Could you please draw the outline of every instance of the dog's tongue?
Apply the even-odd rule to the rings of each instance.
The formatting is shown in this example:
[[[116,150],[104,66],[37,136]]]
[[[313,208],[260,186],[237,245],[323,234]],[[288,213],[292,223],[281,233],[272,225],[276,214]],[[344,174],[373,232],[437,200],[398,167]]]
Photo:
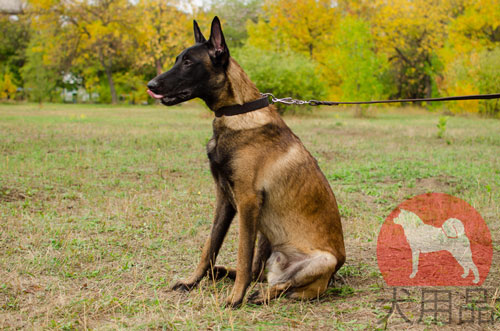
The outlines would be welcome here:
[[[148,88],[147,92],[152,98],[157,99],[161,99],[165,96],[157,94],[156,94],[150,90]]]

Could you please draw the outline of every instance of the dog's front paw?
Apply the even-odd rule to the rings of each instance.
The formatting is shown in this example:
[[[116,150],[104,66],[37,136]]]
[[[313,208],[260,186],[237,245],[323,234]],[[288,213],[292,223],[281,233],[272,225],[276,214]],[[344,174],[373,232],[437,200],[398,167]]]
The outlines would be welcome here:
[[[243,300],[243,299],[238,300],[234,300],[230,298],[228,298],[223,306],[225,308],[237,309],[241,307]]]
[[[245,295],[244,291],[243,293],[238,293],[233,287],[233,290],[229,297],[226,300],[224,306],[226,308],[230,308],[234,309],[239,308],[242,304]]]
[[[177,291],[189,292],[190,291],[195,287],[196,287],[197,283],[189,282],[179,281],[173,285],[171,289]]]

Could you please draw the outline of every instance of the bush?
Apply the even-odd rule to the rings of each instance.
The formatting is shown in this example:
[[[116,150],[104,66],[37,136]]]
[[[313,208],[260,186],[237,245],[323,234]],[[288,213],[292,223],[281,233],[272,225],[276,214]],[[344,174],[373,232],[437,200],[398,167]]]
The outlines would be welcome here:
[[[479,75],[478,84],[479,90],[481,94],[491,94],[499,92],[500,82],[500,47],[497,47],[493,50],[480,53],[479,60],[478,77]],[[482,100],[480,103],[479,111],[484,114],[498,116],[500,112],[500,106],[497,98],[493,100]]]
[[[115,74],[115,83],[117,88],[117,92],[120,97],[120,101],[124,101],[130,104],[141,104],[148,101],[148,95],[146,92],[146,87],[145,87],[147,83],[143,77],[137,76],[129,72],[119,73]]]
[[[271,93],[279,98],[289,97],[306,100],[315,99],[319,100],[325,98],[327,94],[327,89],[326,85],[319,77],[316,64],[312,61],[299,54],[290,52],[280,53],[271,51],[263,50],[248,45],[232,51],[232,55],[243,68],[262,93]],[[281,104],[277,104],[278,110],[282,113],[291,108],[290,106],[285,106]]]
[[[106,78],[105,77],[101,77],[99,81],[99,85],[97,87],[97,92],[99,96],[98,101],[98,103],[110,104],[112,102],[112,98],[109,85]]]
[[[57,79],[61,76],[50,65],[44,58],[46,55],[45,51],[38,40],[34,38],[31,42],[26,54],[27,62],[21,69],[21,73],[24,81],[24,87],[28,94],[28,100],[40,103],[46,101],[53,101],[57,100],[57,92],[56,88],[57,84]]]
[[[497,47],[492,50],[484,50],[480,52],[475,52],[457,57],[448,67],[445,71],[443,77],[442,91],[447,95],[489,94],[498,93],[498,88],[500,85],[500,47]],[[492,100],[458,101],[446,104],[452,112],[478,112],[485,115],[492,116],[498,116],[500,113],[500,106],[498,101],[494,99]]]
[[[17,88],[13,83],[12,80],[12,73],[11,75],[9,71],[3,75],[3,79],[1,75],[0,78],[0,100],[10,99],[12,100],[14,99]]]
[[[378,55],[374,52],[375,47],[368,22],[348,16],[341,19],[335,41],[335,45],[330,49],[327,56],[327,64],[330,69],[337,73],[341,80],[342,100],[348,101],[375,100],[387,97],[384,93],[387,88],[388,83],[387,79],[384,75],[388,64],[387,59],[383,55]]]

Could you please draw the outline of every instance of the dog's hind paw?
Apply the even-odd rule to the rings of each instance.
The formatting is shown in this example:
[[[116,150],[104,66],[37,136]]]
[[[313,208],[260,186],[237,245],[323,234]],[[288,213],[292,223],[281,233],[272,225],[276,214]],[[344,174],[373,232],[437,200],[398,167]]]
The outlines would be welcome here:
[[[269,302],[268,298],[264,296],[260,290],[256,290],[256,291],[249,295],[248,298],[248,303],[256,305],[260,305],[265,304]]]

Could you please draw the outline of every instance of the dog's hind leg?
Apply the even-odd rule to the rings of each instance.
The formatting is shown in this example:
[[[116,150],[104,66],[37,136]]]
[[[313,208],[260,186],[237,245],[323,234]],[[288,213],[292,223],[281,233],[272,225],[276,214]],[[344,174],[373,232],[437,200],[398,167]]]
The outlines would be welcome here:
[[[335,270],[337,264],[337,260],[335,256],[328,252],[322,251],[317,251],[299,260],[294,261],[281,252],[276,252],[271,255],[270,260],[268,280],[271,284],[265,291],[257,291],[249,298],[251,303],[258,304],[264,303],[285,293],[291,298],[298,299],[312,299],[317,297],[325,291],[327,287],[332,274]]]
[[[478,270],[471,258],[470,261],[462,262],[464,261],[457,260],[461,266],[464,270],[464,273],[460,276],[463,278],[467,278],[470,273],[471,270],[473,272],[474,278],[473,283],[477,284],[479,282],[480,278]]]
[[[199,282],[207,273],[207,271],[215,266],[215,261],[225,236],[228,230],[236,212],[229,200],[225,197],[223,192],[218,188],[216,192],[217,194],[217,203],[214,221],[212,227],[211,232],[205,243],[202,253],[201,259],[196,269],[193,273],[187,280],[178,282],[171,288],[174,290],[181,290],[188,291],[195,287]],[[218,272],[217,268],[213,272],[209,272],[210,275]]]
[[[474,263],[472,259],[472,252],[470,246],[470,242],[466,236],[462,236],[455,240],[457,240],[456,244],[454,245],[453,249],[449,250],[452,255],[462,268],[463,268],[464,272],[461,276],[462,278],[466,278],[472,270],[474,277],[473,283],[477,284],[480,280],[480,278],[477,266]]]
[[[262,281],[266,278],[264,273],[266,262],[271,254],[271,249],[272,251],[271,245],[268,239],[260,232],[259,232],[256,250],[253,260],[252,272],[254,281]]]
[[[252,273],[254,281],[264,281],[265,279],[264,268],[265,270],[265,263],[269,257],[271,253],[271,245],[267,238],[260,232],[259,233],[256,250],[253,260]],[[217,280],[222,279],[226,277],[230,279],[235,280],[236,276],[236,269],[222,266],[216,266],[208,270],[208,274],[209,278]]]
[[[326,276],[321,277],[312,283],[303,287],[295,289],[287,295],[291,298],[304,300],[305,299],[314,299],[319,297],[327,288],[330,280],[330,276],[324,275]]]
[[[462,278],[466,278],[470,273],[472,270],[474,277],[473,283],[477,284],[479,282],[480,278],[479,273],[477,267],[474,263],[471,255],[468,256],[466,255],[459,257],[458,256],[454,256],[457,261],[460,265],[463,268],[464,272],[461,276]]]

